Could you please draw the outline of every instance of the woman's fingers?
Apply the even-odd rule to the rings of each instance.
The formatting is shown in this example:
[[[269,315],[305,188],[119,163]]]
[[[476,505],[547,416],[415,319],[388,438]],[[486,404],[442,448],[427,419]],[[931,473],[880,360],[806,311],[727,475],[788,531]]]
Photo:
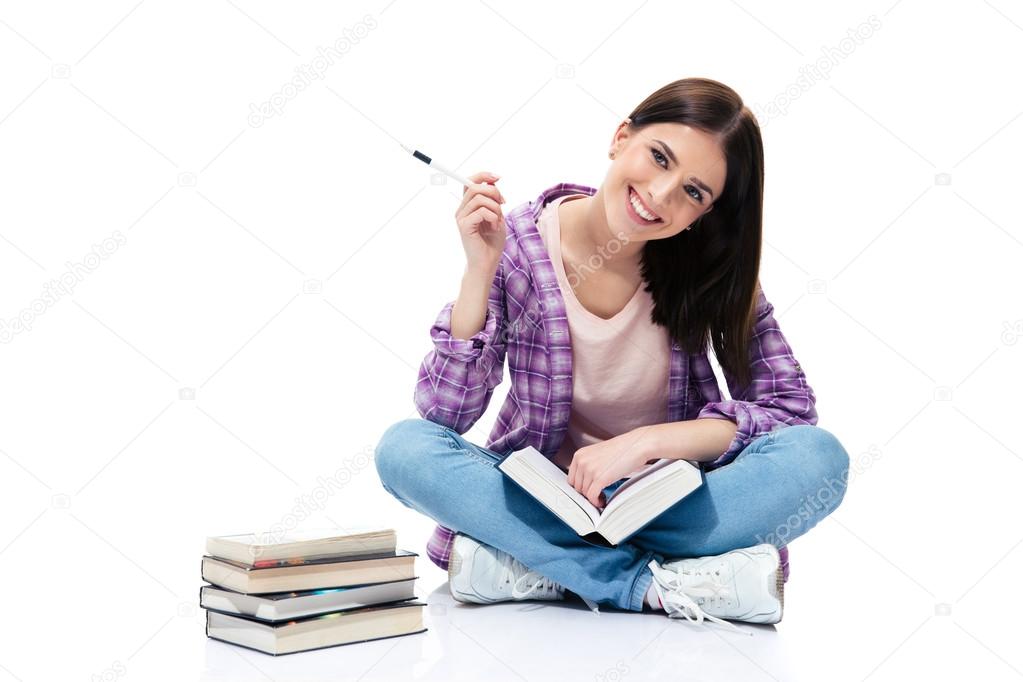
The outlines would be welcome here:
[[[469,200],[459,213],[465,215],[469,215],[481,207],[486,207],[495,212],[500,211],[500,207],[497,201],[490,197],[482,194],[478,194]]]
[[[463,203],[477,193],[484,193],[492,197],[500,203],[504,203],[503,196],[493,183],[499,179],[499,176],[488,172],[481,172],[469,176],[469,179],[474,183],[470,186],[463,186]]]
[[[483,224],[495,225],[498,218],[496,213],[485,207],[481,207],[469,215],[470,226],[480,226]]]
[[[463,197],[463,205],[474,197],[481,194],[492,198],[499,203],[506,203],[503,195],[497,187],[493,185],[479,183],[464,188]]]
[[[470,267],[485,266],[489,269],[499,260],[505,241],[504,221],[500,205],[506,201],[494,184],[500,177],[495,174],[484,171],[468,176],[469,184],[463,187],[463,196],[455,216],[463,246]]]

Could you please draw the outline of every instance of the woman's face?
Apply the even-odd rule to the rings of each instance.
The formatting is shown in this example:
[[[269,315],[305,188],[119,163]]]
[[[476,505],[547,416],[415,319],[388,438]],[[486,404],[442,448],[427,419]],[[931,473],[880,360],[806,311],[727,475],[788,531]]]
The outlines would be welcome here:
[[[617,130],[611,148],[615,156],[604,182],[604,207],[612,234],[624,233],[634,239],[647,240],[667,238],[679,233],[712,208],[712,203],[722,195],[726,174],[726,160],[716,138],[706,132],[683,124],[669,123],[651,124],[636,132],[629,132],[627,123],[623,122]],[[640,205],[639,212],[632,206],[637,194]],[[653,222],[645,219],[655,217]]]

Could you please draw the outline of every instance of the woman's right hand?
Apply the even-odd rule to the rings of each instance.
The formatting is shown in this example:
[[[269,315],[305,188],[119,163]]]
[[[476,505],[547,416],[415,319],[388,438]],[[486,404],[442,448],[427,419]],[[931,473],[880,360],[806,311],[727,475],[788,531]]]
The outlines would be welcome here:
[[[500,177],[490,172],[480,172],[468,177],[473,183],[470,187],[464,187],[462,201],[455,215],[456,220],[466,256],[468,268],[492,271],[497,269],[504,247],[507,231],[503,214],[500,205],[505,202],[503,195],[494,184]]]

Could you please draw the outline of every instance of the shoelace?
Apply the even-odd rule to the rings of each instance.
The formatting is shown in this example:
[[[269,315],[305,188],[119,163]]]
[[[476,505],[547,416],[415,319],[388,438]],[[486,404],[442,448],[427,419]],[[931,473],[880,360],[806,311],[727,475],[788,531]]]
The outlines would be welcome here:
[[[534,571],[530,570],[523,564],[506,552],[501,551],[497,554],[497,559],[501,566],[501,574],[505,583],[509,583],[514,575],[521,574],[512,586],[511,596],[516,599],[526,598],[536,591],[545,596],[553,596],[561,587],[552,580]],[[532,577],[535,583],[525,589],[520,588],[524,581]]]
[[[538,590],[545,596],[553,596],[560,587],[552,580],[533,571],[529,571],[520,576],[512,588],[512,595],[517,599],[525,598]],[[523,582],[532,577],[536,581],[526,589],[519,589]]]
[[[564,588],[551,579],[535,571],[529,569],[511,555],[503,552],[499,558],[503,571],[505,582],[510,582],[510,577],[521,571],[521,575],[512,586],[512,596],[516,599],[526,598],[537,591],[546,596],[553,596]],[[599,612],[597,604],[579,595],[592,611]],[[528,583],[529,579],[533,579],[533,583],[524,589],[521,587],[524,583]]]
[[[664,568],[651,561],[648,565],[653,573],[655,589],[665,610],[669,615],[680,614],[691,622],[701,624],[705,618],[729,627],[739,633],[752,636],[754,632],[745,632],[727,620],[705,613],[693,597],[707,597],[728,596],[732,589],[716,575],[694,583],[685,583],[679,568],[673,570]]]

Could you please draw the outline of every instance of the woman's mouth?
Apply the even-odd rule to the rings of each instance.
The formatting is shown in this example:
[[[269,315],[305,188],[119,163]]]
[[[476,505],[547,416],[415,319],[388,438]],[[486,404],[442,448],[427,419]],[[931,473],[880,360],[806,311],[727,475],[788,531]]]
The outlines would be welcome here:
[[[639,224],[644,225],[651,225],[663,222],[660,218],[650,211],[640,199],[637,193],[629,185],[626,203],[627,207],[627,211],[632,219]]]

